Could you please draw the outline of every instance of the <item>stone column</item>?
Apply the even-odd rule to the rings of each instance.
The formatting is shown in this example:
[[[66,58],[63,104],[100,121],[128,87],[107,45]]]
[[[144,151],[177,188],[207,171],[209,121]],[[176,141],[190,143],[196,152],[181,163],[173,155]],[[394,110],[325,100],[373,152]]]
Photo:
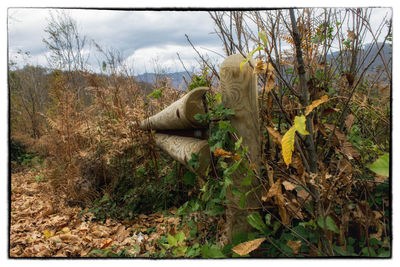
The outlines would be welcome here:
[[[242,71],[240,69],[240,63],[245,59],[240,55],[231,55],[225,59],[220,68],[220,82],[222,101],[224,106],[234,110],[235,114],[231,120],[231,124],[238,132],[239,137],[243,138],[243,145],[248,147],[248,151],[251,162],[251,165],[256,173],[260,174],[261,158],[260,135],[259,116],[257,82],[257,77],[248,63],[243,66]],[[246,222],[246,216],[256,209],[260,207],[260,203],[257,199],[260,195],[261,190],[257,190],[253,193],[249,194],[247,198],[245,209],[241,209],[239,206],[240,197],[233,195],[229,189],[227,192],[227,198],[230,202],[227,211],[228,237],[232,238],[233,235],[239,232],[247,232],[252,231],[252,227]],[[256,177],[253,177],[251,186],[242,186],[240,185],[247,174],[236,171],[232,176],[234,186],[238,188],[243,192],[247,192],[258,186],[260,183]],[[252,65],[256,65],[253,60]]]

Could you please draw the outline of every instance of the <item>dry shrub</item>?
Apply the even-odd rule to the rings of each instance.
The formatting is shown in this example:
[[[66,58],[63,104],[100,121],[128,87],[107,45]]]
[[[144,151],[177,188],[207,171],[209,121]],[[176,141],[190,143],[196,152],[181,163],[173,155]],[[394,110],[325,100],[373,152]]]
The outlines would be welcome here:
[[[78,93],[68,87],[65,81],[53,83],[52,95],[54,102],[47,119],[49,130],[46,136],[47,150],[52,159],[50,167],[52,171],[50,177],[54,190],[65,195],[69,202],[81,204],[91,202],[102,194],[117,198],[130,188],[121,189],[121,183],[126,187],[140,187],[148,177],[136,177],[136,170],[140,167],[145,167],[153,170],[152,174],[157,181],[158,172],[157,163],[158,157],[150,134],[137,128],[136,124],[146,117],[158,112],[180,97],[180,93],[169,85],[168,81],[162,84],[163,92],[159,99],[153,99],[145,94],[132,77],[113,74],[107,77],[84,73],[88,86],[84,87],[80,95],[85,95],[87,104],[83,105]],[[56,78],[63,81],[62,77]]]

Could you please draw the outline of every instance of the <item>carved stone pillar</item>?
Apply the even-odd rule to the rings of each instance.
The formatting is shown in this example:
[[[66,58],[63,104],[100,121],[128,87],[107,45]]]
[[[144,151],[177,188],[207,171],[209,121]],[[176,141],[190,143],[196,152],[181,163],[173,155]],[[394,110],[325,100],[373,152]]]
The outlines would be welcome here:
[[[238,132],[239,137],[243,138],[243,145],[248,147],[248,151],[250,159],[256,173],[260,174],[261,157],[259,116],[257,82],[257,77],[248,63],[243,66],[242,71],[240,69],[240,63],[245,59],[240,55],[231,55],[225,59],[220,68],[220,78],[222,102],[224,106],[234,110],[235,114],[231,120],[231,124]],[[248,232],[252,230],[250,225],[246,222],[246,216],[252,212],[251,209],[255,209],[260,208],[260,203],[257,198],[260,194],[260,190],[256,190],[255,192],[248,195],[245,209],[241,209],[239,206],[240,197],[233,195],[229,189],[227,192],[227,198],[230,202],[227,211],[228,237],[232,238],[235,233],[242,232]],[[241,173],[237,171],[232,175],[234,186],[238,188],[243,192],[248,192],[260,184],[256,177],[253,177],[251,186],[240,186],[247,173]]]

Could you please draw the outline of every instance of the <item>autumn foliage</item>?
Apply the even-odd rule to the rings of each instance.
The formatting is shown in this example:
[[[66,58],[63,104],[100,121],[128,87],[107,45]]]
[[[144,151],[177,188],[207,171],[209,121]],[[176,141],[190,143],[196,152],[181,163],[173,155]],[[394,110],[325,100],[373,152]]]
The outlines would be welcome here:
[[[235,112],[222,106],[218,86],[218,73],[213,65],[202,57],[202,70],[188,81],[188,87],[209,86],[211,92],[207,96],[208,112],[205,116],[209,123],[208,135],[212,160],[206,177],[198,177],[155,146],[151,132],[138,129],[139,122],[165,108],[186,93],[173,88],[168,77],[158,74],[154,84],[139,83],[119,56],[96,45],[104,60],[100,72],[88,71],[81,62],[58,68],[34,66],[9,68],[11,182],[10,257],[150,257],[154,258],[297,257],[391,257],[390,143],[391,139],[391,55],[384,54],[384,49],[391,46],[391,19],[386,21],[383,41],[367,45],[363,39],[363,30],[377,35],[368,25],[369,9],[323,10],[301,9],[297,10],[254,11],[209,12],[227,55],[239,53],[245,56],[241,66],[255,62],[251,67],[258,76],[258,98],[262,140],[261,173],[256,173],[244,147],[228,120]],[[226,194],[238,195],[244,208],[247,195],[253,194],[232,189],[230,175],[238,169],[245,174],[242,183],[247,184],[253,176],[260,180],[260,208],[242,220],[254,229],[249,233],[240,233],[231,238],[226,236]],[[260,32],[254,33],[243,25],[247,15]],[[379,59],[382,67],[372,70],[371,66]],[[54,39],[53,47],[63,44],[63,39]],[[355,25],[343,25],[350,17]],[[187,163],[196,166],[196,156]],[[281,48],[281,42],[285,42],[288,49]],[[233,23],[229,32],[228,19]]]

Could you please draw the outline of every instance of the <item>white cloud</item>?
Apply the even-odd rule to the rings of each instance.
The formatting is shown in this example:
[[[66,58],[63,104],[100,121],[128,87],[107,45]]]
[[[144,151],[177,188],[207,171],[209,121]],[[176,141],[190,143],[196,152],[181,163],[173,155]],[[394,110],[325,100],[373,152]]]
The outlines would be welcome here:
[[[145,72],[165,71],[170,72],[183,71],[183,67],[178,58],[177,53],[178,53],[185,67],[190,71],[199,69],[199,65],[197,61],[198,56],[191,46],[175,45],[161,45],[159,46],[152,46],[136,50],[135,52],[126,59],[125,63],[134,67],[138,74]],[[224,53],[218,46],[208,46],[207,49],[220,53]],[[211,57],[216,58],[216,56],[212,56],[210,52],[202,48],[198,48],[199,52],[203,54],[210,54]]]

